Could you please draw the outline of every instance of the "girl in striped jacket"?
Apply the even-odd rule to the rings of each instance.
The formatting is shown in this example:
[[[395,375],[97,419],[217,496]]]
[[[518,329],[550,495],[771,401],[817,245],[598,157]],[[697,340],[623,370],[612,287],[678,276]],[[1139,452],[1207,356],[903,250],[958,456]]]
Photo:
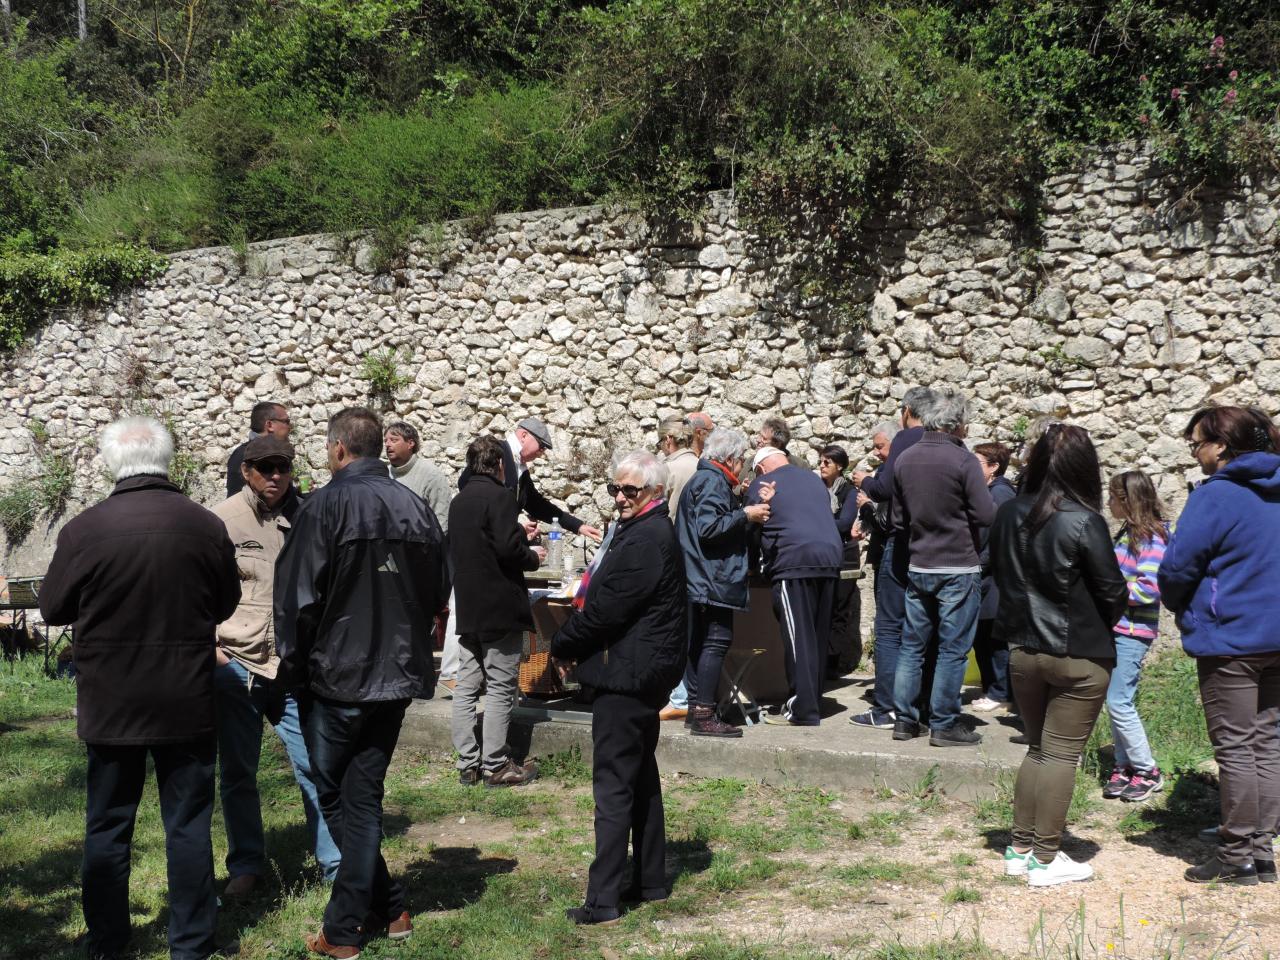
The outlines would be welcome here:
[[[1157,575],[1169,538],[1168,524],[1163,517],[1163,509],[1150,477],[1142,471],[1129,471],[1111,478],[1109,512],[1123,524],[1115,539],[1116,558],[1128,584],[1129,600],[1127,610],[1114,629],[1116,660],[1106,698],[1115,748],[1114,768],[1102,794],[1104,798],[1137,802],[1162,789],[1164,781],[1153,756],[1135,702],[1141,666],[1158,633],[1160,597]]]

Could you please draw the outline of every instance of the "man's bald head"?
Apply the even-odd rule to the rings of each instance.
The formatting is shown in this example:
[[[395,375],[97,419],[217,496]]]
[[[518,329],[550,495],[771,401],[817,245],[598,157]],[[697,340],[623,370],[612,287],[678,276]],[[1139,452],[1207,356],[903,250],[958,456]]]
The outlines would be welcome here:
[[[690,446],[696,454],[701,457],[704,444],[707,437],[715,427],[710,415],[704,412],[695,412],[684,418],[692,429],[693,434]]]

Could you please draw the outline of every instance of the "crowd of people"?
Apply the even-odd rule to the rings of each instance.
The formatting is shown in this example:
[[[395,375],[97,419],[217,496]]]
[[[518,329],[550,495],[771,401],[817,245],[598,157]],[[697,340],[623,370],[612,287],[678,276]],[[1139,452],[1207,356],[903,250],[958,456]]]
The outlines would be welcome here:
[[[863,549],[874,576],[874,684],[853,725],[950,748],[981,742],[960,695],[971,650],[984,687],[970,711],[1016,710],[1028,745],[1015,787],[1014,825],[1003,868],[1039,887],[1088,878],[1093,871],[1060,850],[1077,764],[1105,702],[1111,719],[1116,761],[1102,796],[1141,802],[1164,785],[1134,701],[1142,665],[1157,635],[1161,603],[1177,616],[1185,650],[1196,658],[1208,729],[1220,767],[1222,811],[1217,855],[1186,873],[1188,881],[1250,884],[1276,880],[1272,841],[1280,825],[1280,640],[1274,632],[1280,601],[1266,582],[1280,527],[1280,432],[1259,409],[1206,407],[1186,427],[1189,449],[1206,476],[1171,524],[1147,474],[1126,470],[1107,483],[1114,533],[1104,517],[1102,470],[1089,433],[1068,423],[1045,423],[1011,479],[1013,451],[996,442],[965,446],[970,406],[955,390],[914,387],[904,393],[897,421],[875,425],[868,440],[875,470],[854,469],[844,446],[823,446],[816,469],[792,452],[787,422],[770,416],[753,438],[700,412],[661,421],[655,450],[619,453],[605,486],[616,512],[597,528],[540,494],[529,467],[553,445],[547,425],[527,416],[506,437],[480,436],[469,445],[457,490],[422,454],[418,430],[356,407],[329,421],[325,449],[332,480],[312,492],[295,483],[288,408],[271,400],[254,406],[249,437],[229,458],[226,501],[205,511],[168,481],[174,441],[157,420],[134,416],[104,430],[99,453],[117,480],[112,495],[65,526],[39,598],[47,622],[75,625],[79,733],[89,752],[83,903],[91,957],[117,957],[129,939],[129,847],[149,755],[155,764],[169,863],[171,953],[179,958],[211,956],[217,907],[211,837],[215,760],[227,839],[225,899],[249,896],[262,881],[267,860],[256,780],[264,718],[281,739],[300,789],[312,847],[331,892],[321,928],[305,940],[312,953],[349,960],[373,937],[411,937],[409,905],[381,855],[383,783],[408,704],[438,687],[431,651],[444,635],[439,685],[452,696],[452,739],[462,784],[516,788],[537,778],[537,764],[513,753],[508,736],[524,635],[533,624],[526,574],[545,561],[541,522],[597,542],[568,619],[551,641],[555,668],[578,681],[591,701],[596,848],[583,905],[567,912],[574,923],[615,924],[625,902],[666,898],[664,805],[655,753],[662,721],[683,719],[693,736],[742,738],[718,697],[737,612],[747,610],[753,578],[769,586],[783,647],[788,694],[770,723],[816,727],[823,721],[823,684],[862,660],[858,581]]]

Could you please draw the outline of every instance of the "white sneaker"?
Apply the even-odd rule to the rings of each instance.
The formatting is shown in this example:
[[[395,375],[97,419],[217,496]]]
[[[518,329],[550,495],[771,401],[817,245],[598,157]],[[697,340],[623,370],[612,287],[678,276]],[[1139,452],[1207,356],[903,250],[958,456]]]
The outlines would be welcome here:
[[[1011,705],[1011,701],[999,701],[983,696],[973,701],[968,705],[970,709],[979,712],[990,712],[1002,709],[1008,709]]]
[[[1030,850],[1025,853],[1019,853],[1011,846],[1007,846],[1003,858],[1005,876],[1024,876],[1028,873],[1027,863],[1034,856]]]
[[[1090,879],[1094,874],[1093,868],[1087,864],[1077,863],[1060,850],[1052,861],[1047,864],[1040,863],[1033,855],[1026,860],[1026,872],[1030,886],[1042,887]]]

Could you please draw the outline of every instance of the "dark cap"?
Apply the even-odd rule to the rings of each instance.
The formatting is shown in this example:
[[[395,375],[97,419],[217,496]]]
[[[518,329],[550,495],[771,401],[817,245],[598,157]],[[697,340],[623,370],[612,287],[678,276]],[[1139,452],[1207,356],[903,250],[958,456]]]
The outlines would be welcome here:
[[[526,417],[517,424],[517,429],[524,429],[535,438],[543,449],[553,449],[549,431],[541,419],[534,417]]]
[[[251,439],[245,446],[243,454],[243,461],[249,463],[274,458],[286,459],[291,463],[295,457],[294,446],[286,440],[273,436],[263,435]]]

